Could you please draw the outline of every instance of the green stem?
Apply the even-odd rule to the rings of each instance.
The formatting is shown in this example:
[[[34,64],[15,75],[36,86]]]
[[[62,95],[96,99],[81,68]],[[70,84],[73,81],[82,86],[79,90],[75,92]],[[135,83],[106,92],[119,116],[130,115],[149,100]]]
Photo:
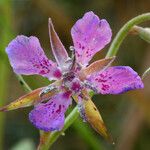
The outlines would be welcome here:
[[[117,34],[112,43],[111,44],[111,45],[106,56],[106,58],[111,57],[116,55],[118,51],[121,44],[127,35],[130,30],[131,30],[133,26],[149,20],[150,20],[150,13],[147,13],[140,15],[132,19],[125,24],[120,30]]]
[[[18,80],[19,80],[20,83],[23,87],[26,92],[31,92],[32,90],[29,86],[25,81],[21,75],[16,75]]]
[[[76,131],[80,137],[84,140],[89,148],[89,149],[96,150],[104,150],[104,146],[103,148],[102,143],[95,135],[93,131],[92,133],[92,128],[90,128],[87,124],[82,121],[82,119],[78,119],[74,122],[73,126]]]

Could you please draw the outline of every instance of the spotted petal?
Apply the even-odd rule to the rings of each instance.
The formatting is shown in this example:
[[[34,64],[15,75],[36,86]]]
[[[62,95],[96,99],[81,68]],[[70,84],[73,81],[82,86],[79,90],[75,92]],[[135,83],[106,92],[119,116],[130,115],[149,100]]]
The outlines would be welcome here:
[[[88,81],[95,86],[98,92],[102,94],[118,94],[126,92],[130,90],[136,89],[140,89],[144,87],[144,86],[141,79],[135,71],[131,68],[127,66],[118,66],[114,67],[110,67],[105,70],[105,71],[97,73],[99,74],[91,75],[88,79]]]
[[[79,62],[83,65],[86,66],[96,52],[100,51],[106,45],[110,42],[112,34],[110,27],[108,23],[105,19],[101,19],[100,21],[99,17],[92,12],[88,12],[82,17],[84,18],[79,19],[72,28],[71,30],[71,34],[72,36],[75,49],[76,58],[78,62]]]
[[[71,102],[70,96],[70,92],[65,92],[67,93],[61,93],[55,96],[47,102],[48,103],[42,104],[42,103],[36,106],[35,107],[30,113],[29,116],[29,118],[33,125],[35,125],[38,129],[42,130],[47,131],[61,130],[63,128],[64,124],[64,120],[65,116],[64,114],[66,111]]]
[[[43,49],[42,49],[40,44],[38,38],[31,36],[32,37],[28,37],[21,35],[19,36],[18,36],[13,40],[10,43],[6,49],[11,65],[13,68],[15,73],[20,74],[28,75],[37,74],[41,75],[50,79],[53,79],[60,78],[61,74],[60,70],[58,69],[56,64],[47,58],[44,53]]]

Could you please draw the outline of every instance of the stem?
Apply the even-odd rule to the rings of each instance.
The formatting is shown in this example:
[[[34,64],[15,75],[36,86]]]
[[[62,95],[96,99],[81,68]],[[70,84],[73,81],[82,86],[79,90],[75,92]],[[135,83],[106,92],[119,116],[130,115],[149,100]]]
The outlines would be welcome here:
[[[16,75],[21,85],[22,85],[26,92],[31,92],[32,90],[29,86],[25,81],[21,75]]]
[[[143,80],[149,73],[150,75],[150,67],[143,73],[142,78]]]
[[[89,149],[96,150],[104,150],[104,148],[101,141],[96,137],[92,131],[92,128],[91,128],[84,123],[83,122],[81,119],[77,119],[73,125],[73,126],[80,137],[85,141],[89,148]]]
[[[150,13],[147,13],[140,15],[132,19],[125,24],[120,30],[117,34],[112,43],[111,44],[111,45],[107,53],[106,58],[111,57],[116,55],[118,51],[121,44],[127,35],[129,31],[130,31],[133,26],[146,21],[150,20]]]

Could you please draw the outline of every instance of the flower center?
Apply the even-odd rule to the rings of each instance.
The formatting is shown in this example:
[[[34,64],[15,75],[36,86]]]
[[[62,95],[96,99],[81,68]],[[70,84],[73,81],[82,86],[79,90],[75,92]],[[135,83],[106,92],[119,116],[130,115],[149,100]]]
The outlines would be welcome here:
[[[64,74],[63,78],[63,82],[64,86],[70,90],[74,93],[79,93],[81,91],[82,87],[81,82],[74,72],[70,72],[72,71],[69,72],[65,74]]]

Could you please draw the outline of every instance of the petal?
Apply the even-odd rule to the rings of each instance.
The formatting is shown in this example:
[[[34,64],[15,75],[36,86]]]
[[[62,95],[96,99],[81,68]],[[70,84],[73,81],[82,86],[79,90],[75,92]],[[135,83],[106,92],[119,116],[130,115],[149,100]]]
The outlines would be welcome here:
[[[127,66],[117,66],[115,67],[110,67],[104,71],[102,72],[97,73],[99,74],[91,75],[88,79],[88,81],[96,87],[98,92],[102,94],[118,94],[126,92],[130,90],[139,89],[140,89],[144,87],[143,83],[141,79],[135,71],[131,68]]]
[[[98,110],[93,102],[89,99],[87,100],[83,100],[79,101],[78,105],[80,114],[82,118],[86,121],[88,121],[93,128],[106,139],[110,141],[112,141],[112,140],[108,132],[101,116]]]
[[[55,30],[52,22],[50,18],[49,19],[49,32],[50,42],[53,54],[58,64],[63,71],[64,66],[65,68],[65,63],[69,57],[68,58],[68,54],[62,43],[59,38]]]
[[[41,99],[40,95],[41,91],[45,88],[44,86],[44,88],[40,88],[32,91],[32,92],[25,95],[16,100],[5,106],[0,108],[0,111],[7,111],[14,110],[20,108],[28,107],[34,105],[34,104],[39,102],[42,101],[46,100],[56,94],[56,91],[52,90],[54,91],[51,91],[43,96],[42,97]]]
[[[79,76],[81,80],[85,80],[89,75],[96,73],[105,69],[110,66],[113,61],[114,61],[115,57],[116,56],[113,57],[102,59],[99,60],[94,62],[87,67],[80,70],[82,71],[79,72]]]
[[[65,92],[67,93],[61,93],[57,95],[50,99],[47,103],[43,104],[42,103],[36,106],[35,107],[30,113],[29,116],[29,120],[30,118],[31,123],[39,129],[41,130],[48,131],[61,130],[63,128],[64,124],[65,115],[64,114],[66,111],[68,107],[71,103],[70,92]]]
[[[112,34],[110,27],[108,23],[105,19],[100,20],[98,16],[96,15],[91,11],[92,12],[88,12],[82,17],[84,18],[79,19],[72,28],[71,31],[71,33],[73,40],[76,56],[77,61],[79,61],[82,65],[86,66],[90,60],[91,60],[95,53],[101,50],[106,45],[110,42]]]
[[[42,49],[40,44],[38,38],[31,36],[32,37],[28,37],[21,35],[19,36],[18,36],[13,40],[10,43],[6,49],[11,65],[13,68],[15,73],[20,74],[28,75],[37,74],[41,75],[50,79],[54,79],[59,78],[61,77],[61,73],[56,64],[47,58],[44,53],[43,49]]]

